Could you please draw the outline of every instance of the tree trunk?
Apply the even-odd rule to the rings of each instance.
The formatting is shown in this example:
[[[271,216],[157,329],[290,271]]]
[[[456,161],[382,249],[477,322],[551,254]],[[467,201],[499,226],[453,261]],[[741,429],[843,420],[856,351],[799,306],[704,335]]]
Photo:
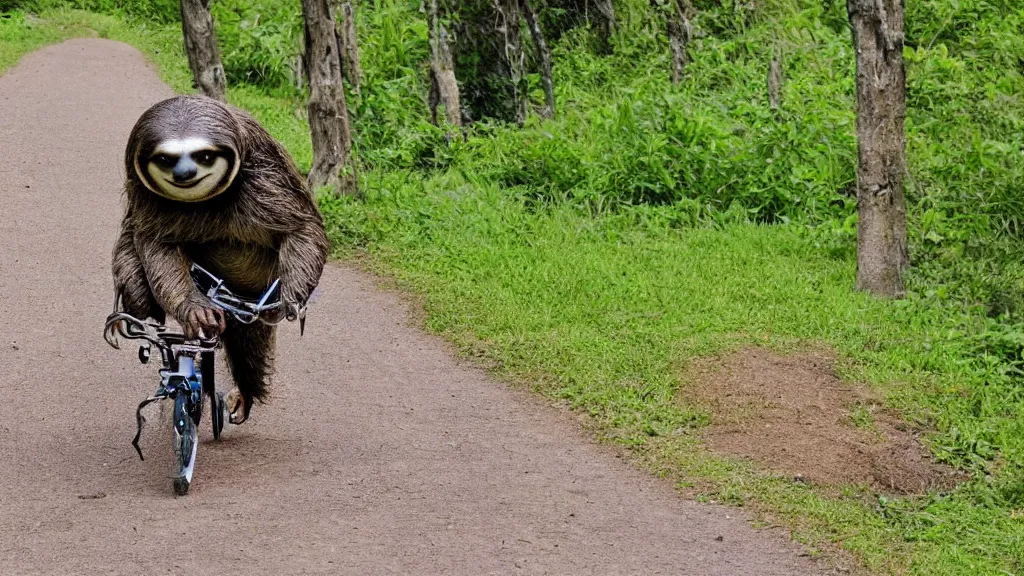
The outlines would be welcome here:
[[[346,1],[337,3],[337,9],[340,13],[342,19],[340,23],[338,32],[341,43],[341,52],[343,56],[343,73],[345,78],[352,86],[356,93],[360,93],[363,73],[361,67],[358,49],[357,34],[355,22],[354,9],[350,1]]]
[[[520,30],[521,17],[518,0],[492,0],[497,13],[497,30],[500,35],[502,60],[505,66],[511,90],[510,97],[507,108],[511,109],[516,123],[521,125],[525,122],[527,111],[527,101],[524,86],[525,54],[522,46]]]
[[[612,0],[595,0],[595,5],[601,16],[602,25],[601,28],[601,34],[602,40],[605,45],[609,45],[615,32],[616,24],[616,17],[613,5]]]
[[[667,31],[672,61],[672,82],[677,85],[681,82],[685,67],[688,61],[687,48],[691,36],[692,28],[684,9],[676,0],[671,0],[667,16]]]
[[[555,102],[553,93],[552,70],[551,55],[546,43],[535,12],[527,0],[521,0],[521,7],[531,34],[534,44],[540,58],[541,68],[541,78],[544,91],[546,104],[541,116],[547,118],[555,118]]]
[[[438,0],[428,0],[427,13],[429,45],[431,50],[430,73],[431,89],[429,101],[432,121],[437,126],[437,108],[439,104],[444,106],[447,123],[456,127],[462,127],[459,89],[454,70],[453,60],[448,41],[448,32],[439,18],[438,7]]]
[[[776,56],[771,59],[767,80],[769,104],[771,110],[778,110],[781,105],[781,91],[783,82],[781,56]]]
[[[296,55],[293,66],[292,64],[296,90],[301,92],[305,86],[304,82],[305,80],[306,68],[303,55],[301,52]]]
[[[847,0],[856,58],[857,129],[858,143],[857,189],[859,221],[856,289],[891,298],[904,296],[902,273],[909,263],[907,248],[906,213],[903,178],[905,171],[905,73],[902,55],[904,40],[904,19],[903,0]]]
[[[616,16],[612,0],[595,0],[595,5],[605,22],[608,29],[609,33],[613,33],[616,25]]]
[[[313,146],[313,165],[308,176],[309,185],[314,191],[323,186],[332,186],[338,192],[356,194],[357,190],[352,150],[352,140],[342,75],[341,55],[338,49],[340,44],[329,0],[301,0],[305,27],[304,33],[306,74],[309,87],[308,114]]]
[[[217,44],[213,21],[209,9],[209,0],[181,0],[180,4],[185,48],[190,68],[193,74],[193,84],[202,94],[220,101],[225,101],[226,85],[224,72]]]

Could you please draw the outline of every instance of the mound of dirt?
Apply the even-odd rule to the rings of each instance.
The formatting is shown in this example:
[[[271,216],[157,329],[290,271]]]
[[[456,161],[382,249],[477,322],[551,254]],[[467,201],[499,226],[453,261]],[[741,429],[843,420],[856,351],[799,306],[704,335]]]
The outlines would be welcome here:
[[[913,494],[953,487],[959,478],[950,468],[934,462],[920,441],[918,433],[882,407],[881,402],[865,388],[842,382],[834,373],[834,356],[822,352],[793,356],[782,356],[759,348],[745,348],[727,357],[699,362],[688,374],[684,391],[688,403],[706,407],[712,413],[712,423],[706,430],[706,443],[715,451],[748,459],[771,471],[813,483],[826,485],[861,484],[877,491],[900,494]]]

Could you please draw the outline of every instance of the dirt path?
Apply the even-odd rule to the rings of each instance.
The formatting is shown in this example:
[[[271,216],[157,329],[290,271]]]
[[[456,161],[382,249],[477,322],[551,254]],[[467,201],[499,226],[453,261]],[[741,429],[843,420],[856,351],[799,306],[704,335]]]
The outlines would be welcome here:
[[[282,330],[278,379],[272,404],[255,408],[253,420],[213,444],[204,425],[193,494],[176,500],[170,490],[167,430],[149,426],[143,447],[154,457],[139,463],[130,445],[135,404],[155,387],[155,366],[139,366],[131,350],[113,351],[101,339],[101,323],[111,306],[109,256],[120,214],[121,154],[132,123],[147,106],[171,93],[133,48],[105,40],[76,40],[32,54],[0,80],[0,294],[4,315],[0,338],[0,574],[616,574],[773,575],[814,573],[814,565],[777,535],[752,530],[736,511],[682,501],[669,489],[587,442],[564,418],[451,358],[443,343],[411,327],[403,305],[360,272],[330,265],[304,339],[293,325]]]

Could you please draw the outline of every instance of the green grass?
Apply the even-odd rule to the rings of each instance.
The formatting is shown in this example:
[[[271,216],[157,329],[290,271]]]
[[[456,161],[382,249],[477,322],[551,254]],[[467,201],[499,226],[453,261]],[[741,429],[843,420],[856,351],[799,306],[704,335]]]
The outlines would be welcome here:
[[[46,45],[71,37],[91,34],[91,30],[79,22],[75,22],[68,26],[60,25],[47,21],[42,21],[31,16],[27,17],[20,11],[10,13],[0,13],[0,73],[15,65],[23,55]]]
[[[705,493],[707,498],[748,506],[797,528],[798,538],[820,545],[833,542],[855,553],[868,567],[883,572],[925,574],[1005,574],[1020,571],[1024,525],[1013,512],[1021,503],[1014,473],[1001,478],[988,463],[969,462],[963,442],[984,442],[994,430],[1003,436],[991,443],[1012,454],[1020,445],[1020,395],[1014,387],[985,386],[972,350],[959,336],[964,329],[982,330],[985,316],[925,301],[883,302],[852,292],[854,261],[823,255],[793,227],[728,223],[708,228],[679,228],[655,208],[593,218],[567,206],[532,212],[525,198],[454,176],[409,182],[408,175],[388,174],[370,183],[365,205],[343,200],[324,204],[334,241],[341,247],[356,241],[368,251],[371,265],[424,297],[429,328],[457,342],[467,354],[486,358],[499,374],[589,413],[600,435],[632,448],[655,470]],[[977,474],[954,494],[884,500],[853,486],[841,496],[755,471],[747,466],[705,452],[696,437],[708,418],[679,396],[681,374],[693,359],[753,344],[789,351],[824,342],[841,352],[843,377],[873,383],[912,422],[937,429],[932,446],[937,456]]]
[[[625,177],[704,161],[711,178],[726,177],[715,151],[674,151],[663,157],[662,128],[673,137],[713,134],[744,151],[746,133],[723,130],[711,99],[722,84],[735,85],[735,103],[754,97],[742,79],[762,74],[749,62],[733,79],[714,72],[756,42],[749,38],[730,39],[721,53],[706,49],[702,88],[665,99],[702,115],[693,126],[682,117],[654,120],[665,109],[642,96],[635,106],[602,105],[592,88],[607,80],[605,65],[562,44],[560,62],[576,75],[561,78],[564,120],[516,131],[486,126],[468,142],[442,147],[426,129],[410,141],[394,107],[380,111],[372,103],[392,91],[397,102],[420,87],[405,68],[423,46],[402,53],[382,35],[368,40],[366,66],[393,71],[352,105],[380,146],[366,142],[365,201],[324,198],[321,203],[338,256],[363,255],[362,262],[423,297],[428,327],[457,343],[467,355],[485,359],[498,374],[589,414],[595,430],[604,439],[630,447],[645,466],[704,498],[754,509],[767,520],[791,526],[797,539],[818,547],[841,546],[874,572],[940,575],[1023,573],[1024,565],[1024,411],[1024,392],[1017,363],[1024,336],[1006,317],[989,317],[991,290],[976,302],[971,290],[935,284],[934,267],[969,265],[970,242],[952,242],[951,214],[926,194],[917,214],[915,246],[939,254],[915,272],[908,301],[884,303],[854,292],[849,220],[826,220],[822,227],[750,224],[750,210],[740,202],[712,210],[693,200],[603,210],[593,189],[638,186]],[[966,471],[971,479],[953,493],[886,499],[854,486],[835,493],[774,476],[705,451],[697,437],[709,417],[680,396],[680,378],[692,360],[751,344],[784,350],[827,344],[841,353],[841,377],[872,384],[909,421],[934,431],[928,438],[935,456]],[[26,50],[87,30],[140,47],[178,92],[190,89],[178,28],[71,11],[50,11],[38,21],[16,15],[0,22],[0,63],[12,62]],[[848,129],[849,111],[841,108],[808,133],[790,134],[797,124],[767,133],[796,164],[817,166],[819,176],[797,175],[788,187],[849,180],[849,148],[831,152],[823,134]],[[228,99],[254,113],[308,168],[311,152],[301,101],[283,91],[232,85]],[[950,165],[936,160],[964,142],[935,143],[922,131],[910,144],[922,160],[934,161],[926,187],[945,189]],[[933,98],[942,91],[928,82],[954,82],[964,67],[944,56],[912,64],[938,68],[912,78],[918,98]],[[836,85],[815,87],[816,77],[809,72],[790,81],[788,98],[803,116],[814,98],[837,98]],[[746,170],[753,186],[784,188],[772,173],[759,182],[746,155],[729,169]],[[565,142],[595,137],[619,139],[618,148],[578,147]],[[582,202],[538,202],[538,198],[566,196],[583,189]],[[943,39],[951,42],[969,26],[952,19]],[[978,187],[977,173],[966,169],[948,178]],[[640,78],[609,100],[650,89]],[[946,102],[942,110],[961,131],[968,123]],[[818,67],[840,59],[843,51],[831,43]],[[1003,102],[999,85],[975,87],[968,82],[956,86],[993,92]],[[809,138],[824,144],[799,153],[790,151]],[[978,114],[996,114],[984,100],[970,104]],[[647,191],[672,186],[671,180],[646,182]],[[388,33],[398,39],[414,28],[395,25]],[[1005,171],[979,151],[977,161]],[[560,184],[544,187],[541,174]],[[698,154],[684,162],[671,154]],[[605,161],[611,170],[594,172]]]

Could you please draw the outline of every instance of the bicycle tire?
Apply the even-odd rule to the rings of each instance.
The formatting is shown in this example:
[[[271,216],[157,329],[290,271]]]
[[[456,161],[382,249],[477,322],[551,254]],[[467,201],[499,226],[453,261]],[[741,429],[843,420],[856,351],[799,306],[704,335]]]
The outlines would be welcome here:
[[[200,356],[200,373],[202,377],[204,393],[214,399],[216,390],[215,377],[215,357],[213,351],[203,351]]]
[[[211,404],[211,423],[213,431],[214,440],[219,440],[221,436],[224,425],[224,419],[226,411],[225,405],[224,394],[217,392],[213,398]]]
[[[198,438],[196,424],[190,414],[187,394],[178,394],[174,400],[174,433],[175,475],[173,481],[174,490],[176,495],[183,496],[188,493],[192,480],[196,455],[198,446]]]
[[[215,378],[215,357],[212,351],[202,352],[200,366],[200,371],[202,378],[204,393],[211,399],[211,424],[214,440],[219,440],[224,426],[224,417],[225,411],[223,394],[216,391]]]

